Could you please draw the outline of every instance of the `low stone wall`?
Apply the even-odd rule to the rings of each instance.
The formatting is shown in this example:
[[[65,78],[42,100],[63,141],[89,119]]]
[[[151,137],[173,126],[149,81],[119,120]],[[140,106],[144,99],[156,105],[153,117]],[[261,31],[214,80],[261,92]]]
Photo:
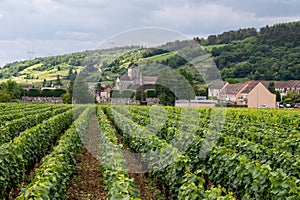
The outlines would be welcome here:
[[[57,104],[62,104],[63,102],[61,97],[22,97],[21,100],[21,102],[45,102]]]

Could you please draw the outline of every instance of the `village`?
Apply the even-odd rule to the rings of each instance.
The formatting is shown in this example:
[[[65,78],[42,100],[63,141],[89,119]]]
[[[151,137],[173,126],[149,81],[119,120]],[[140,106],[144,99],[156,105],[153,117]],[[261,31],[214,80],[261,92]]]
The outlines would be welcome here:
[[[225,81],[215,81],[207,86],[208,93],[207,96],[195,96],[195,99],[175,99],[175,106],[184,107],[188,106],[191,107],[204,107],[225,106],[236,107],[259,108],[292,108],[290,107],[300,108],[298,102],[291,104],[291,102],[284,101],[290,92],[295,92],[296,94],[300,94],[300,80],[291,80],[289,81],[248,81],[244,83],[235,83],[231,84]],[[159,105],[160,100],[157,96],[153,95],[155,88],[157,77],[146,76],[142,76],[137,66],[133,64],[128,70],[128,75],[118,77],[113,88],[106,85],[101,85],[104,89],[99,93],[97,93],[95,88],[90,88],[92,92],[96,94],[98,103],[126,104],[155,105]],[[131,95],[124,97],[113,94],[125,90],[134,93],[138,91],[142,91],[141,94],[145,94],[145,97],[135,98]],[[273,89],[273,93],[269,91]],[[149,93],[152,95],[147,95]]]

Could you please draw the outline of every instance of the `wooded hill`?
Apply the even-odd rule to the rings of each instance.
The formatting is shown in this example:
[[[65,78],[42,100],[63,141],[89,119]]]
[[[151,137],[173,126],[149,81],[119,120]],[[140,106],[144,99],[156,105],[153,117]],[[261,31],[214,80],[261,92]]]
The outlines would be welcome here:
[[[234,31],[225,32],[218,35],[210,35],[207,39],[199,38],[193,38],[199,43],[211,54],[215,63],[221,74],[223,79],[251,80],[283,80],[300,79],[300,22],[293,22],[289,23],[284,23],[263,27],[258,30],[254,28],[241,29]],[[57,81],[58,77],[64,83],[68,82],[74,74],[83,68],[101,68],[101,75],[99,80],[105,83],[112,83],[118,76],[126,74],[127,68],[132,63],[143,63],[145,67],[143,71],[146,75],[157,75],[158,70],[153,70],[153,66],[160,65],[159,70],[165,66],[178,69],[184,68],[195,74],[194,77],[196,83],[204,82],[202,78],[189,68],[190,64],[183,58],[172,51],[180,46],[184,47],[189,41],[177,41],[175,42],[170,42],[160,47],[147,49],[142,47],[131,47],[117,48],[105,50],[87,51],[70,54],[40,58],[6,64],[0,71],[0,77],[2,80],[13,79],[21,83],[41,83],[49,81]],[[196,53],[197,49],[187,51],[188,56]]]
[[[300,22],[294,22],[290,23],[285,23],[268,26],[261,28],[258,32],[254,29],[243,29],[236,31],[225,32],[220,35],[215,35],[209,36],[206,40],[195,38],[198,41],[210,51],[218,68],[221,72],[223,79],[232,78],[246,78],[256,80],[283,80],[300,79],[300,58],[299,54],[300,50]]]

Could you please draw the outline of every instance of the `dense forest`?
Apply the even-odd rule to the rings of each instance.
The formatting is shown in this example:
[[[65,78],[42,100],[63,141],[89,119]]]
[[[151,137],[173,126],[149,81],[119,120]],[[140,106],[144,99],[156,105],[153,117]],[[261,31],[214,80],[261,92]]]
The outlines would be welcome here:
[[[258,30],[254,28],[249,28],[232,31],[228,31],[218,35],[211,35],[206,38],[194,38],[205,50],[209,52],[221,74],[223,79],[250,80],[285,80],[300,79],[300,22],[291,22],[272,25],[263,27]],[[50,79],[55,80],[58,75],[63,80],[70,79],[70,72],[78,70],[81,67],[93,68],[101,67],[101,73],[100,81],[112,83],[117,77],[126,73],[127,69],[132,63],[136,63],[145,65],[146,74],[151,75],[158,75],[152,67],[161,66],[165,65],[175,69],[185,68],[190,65],[186,60],[175,53],[177,48],[188,46],[190,41],[174,41],[156,48],[130,47],[118,48],[107,50],[88,51],[69,54],[16,62],[7,64],[0,69],[0,78],[5,79],[9,79],[13,77],[20,77],[24,80],[30,79],[39,79],[40,82]],[[195,48],[194,50],[188,49],[185,53],[187,57],[196,58],[199,49]],[[194,80],[201,83],[201,77],[198,75],[194,75]],[[52,74],[48,76],[44,73],[38,73],[42,71],[50,71]],[[33,73],[35,76],[28,76]]]
[[[300,58],[299,54],[300,50],[300,22],[293,22],[291,23],[285,23],[268,26],[261,28],[258,32],[254,29],[242,29],[235,31],[226,32],[220,35],[214,35],[210,36],[206,39],[195,38],[196,41],[205,46],[211,53],[218,68],[221,72],[223,79],[234,78],[245,78],[257,80],[283,80],[300,79]]]

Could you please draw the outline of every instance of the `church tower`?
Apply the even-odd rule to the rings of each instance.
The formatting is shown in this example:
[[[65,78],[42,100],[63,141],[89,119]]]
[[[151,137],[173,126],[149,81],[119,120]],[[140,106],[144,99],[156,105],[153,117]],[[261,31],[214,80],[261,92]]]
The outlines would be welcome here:
[[[133,84],[137,85],[141,85],[141,76],[139,68],[136,64],[131,65],[128,69],[128,75],[132,81],[133,83]]]

